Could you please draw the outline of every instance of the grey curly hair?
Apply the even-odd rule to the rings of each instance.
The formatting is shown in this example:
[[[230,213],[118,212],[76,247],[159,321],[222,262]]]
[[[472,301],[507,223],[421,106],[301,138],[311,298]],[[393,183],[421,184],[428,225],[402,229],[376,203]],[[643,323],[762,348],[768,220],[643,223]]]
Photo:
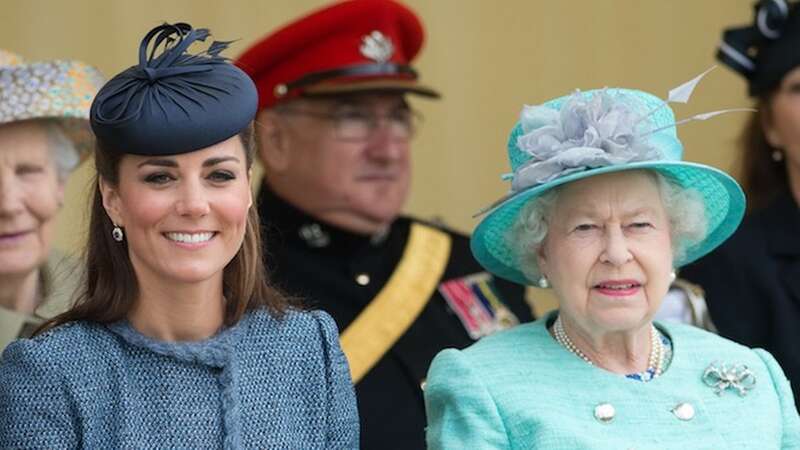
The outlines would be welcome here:
[[[59,182],[64,183],[72,171],[77,167],[80,162],[80,155],[72,140],[67,137],[57,119],[42,119],[41,123],[45,130],[48,141],[48,145],[53,162],[55,166]]]
[[[705,210],[705,205],[700,192],[695,189],[684,187],[673,180],[655,171],[648,170],[644,172],[653,176],[658,185],[663,205],[669,220],[673,255],[673,259],[680,260],[685,256],[687,250],[704,239],[707,235],[708,221]],[[534,286],[541,276],[537,258],[538,252],[548,232],[548,222],[563,184],[532,200],[524,207],[505,237],[509,248],[515,249],[521,271]]]

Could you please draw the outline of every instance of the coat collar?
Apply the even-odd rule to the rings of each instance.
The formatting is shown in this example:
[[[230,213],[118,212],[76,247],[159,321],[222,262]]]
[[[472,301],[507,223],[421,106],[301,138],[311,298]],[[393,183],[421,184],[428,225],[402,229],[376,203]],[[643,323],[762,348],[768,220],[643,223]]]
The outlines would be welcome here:
[[[282,242],[289,245],[298,246],[318,251],[332,251],[339,254],[357,252],[365,248],[379,248],[383,246],[393,227],[389,227],[385,233],[374,235],[368,235],[351,232],[319,220],[315,218],[291,204],[276,194],[266,183],[263,183],[258,196],[258,203],[259,213],[268,239],[277,234]]]
[[[210,367],[223,368],[228,367],[234,355],[234,349],[240,340],[249,320],[249,315],[245,315],[239,322],[228,328],[224,328],[214,335],[206,339],[198,341],[182,341],[176,342],[162,341],[145,335],[136,330],[126,319],[106,325],[108,329],[132,346],[140,348],[187,363],[195,364],[199,363]]]

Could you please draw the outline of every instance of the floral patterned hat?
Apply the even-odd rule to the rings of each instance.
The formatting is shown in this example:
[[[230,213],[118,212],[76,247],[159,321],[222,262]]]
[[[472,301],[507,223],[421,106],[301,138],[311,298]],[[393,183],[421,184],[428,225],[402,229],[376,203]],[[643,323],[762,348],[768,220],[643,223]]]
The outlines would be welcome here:
[[[683,187],[697,189],[704,201],[708,224],[707,234],[702,241],[688,248],[684,257],[673,262],[678,267],[693,261],[714,249],[734,232],[743,216],[745,199],[740,187],[728,174],[709,166],[682,161],[683,147],[677,136],[675,118],[666,101],[642,91],[623,89],[603,89],[577,93],[549,101],[539,106],[524,106],[520,119],[511,132],[507,147],[512,173],[503,177],[511,181],[510,193],[484,210],[487,214],[478,225],[471,239],[472,252],[483,267],[498,276],[522,284],[531,284],[520,268],[519,251],[506,237],[526,203],[557,186],[604,173],[641,169],[655,170]],[[727,110],[693,116],[687,120],[705,119]]]
[[[104,81],[102,76],[98,70],[81,62],[72,60],[58,60],[27,63],[16,54],[0,49],[0,125],[28,119],[57,119],[66,134],[74,143],[82,158],[85,158],[92,144],[93,136],[89,127],[89,112],[92,100]]]

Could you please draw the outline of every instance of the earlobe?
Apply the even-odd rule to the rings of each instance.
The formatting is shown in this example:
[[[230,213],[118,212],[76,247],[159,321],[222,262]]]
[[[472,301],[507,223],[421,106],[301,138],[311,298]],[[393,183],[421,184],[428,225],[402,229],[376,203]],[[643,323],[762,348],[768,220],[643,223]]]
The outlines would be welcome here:
[[[98,181],[98,185],[102,198],[103,206],[107,214],[113,223],[119,226],[124,226],[124,222],[122,219],[119,208],[119,198],[117,190],[108,184],[104,179],[100,178]]]
[[[282,119],[277,112],[270,110],[264,110],[258,113],[256,120],[257,128],[258,153],[266,171],[277,172],[279,173],[285,171],[289,164],[290,152],[288,151],[287,136]]]
[[[770,119],[766,115],[762,115],[761,123],[761,127],[765,137],[770,146],[777,148],[783,148],[782,139],[780,138],[780,134],[772,123]]]
[[[541,242],[534,250],[536,254],[537,264],[541,273],[543,273],[547,262],[546,258],[544,242]]]
[[[57,188],[56,197],[59,210],[63,205],[64,203],[65,191],[65,185],[63,182],[59,182]]]
[[[772,127],[765,127],[765,137],[770,145],[775,148],[783,148],[782,140],[781,140],[778,132]]]

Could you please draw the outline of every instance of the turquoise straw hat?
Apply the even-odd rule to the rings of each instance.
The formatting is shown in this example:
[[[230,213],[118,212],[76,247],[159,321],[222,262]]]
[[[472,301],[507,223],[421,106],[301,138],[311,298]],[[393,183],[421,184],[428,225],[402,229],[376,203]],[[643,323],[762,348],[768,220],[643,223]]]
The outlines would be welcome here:
[[[666,101],[642,91],[623,89],[602,89],[572,94],[549,101],[540,106],[525,108],[508,141],[508,154],[513,174],[503,176],[512,180],[511,192],[488,208],[488,212],[475,229],[471,241],[472,252],[481,265],[493,274],[520,284],[530,284],[536,281],[528,279],[520,268],[519,248],[508,242],[507,235],[526,204],[557,186],[604,173],[643,169],[654,170],[685,188],[691,188],[699,192],[704,202],[708,222],[707,235],[703,240],[689,247],[681,259],[674,261],[675,268],[687,264],[710,252],[733,233],[742,219],[745,207],[745,197],[738,183],[727,174],[710,166],[682,161],[683,147],[677,136],[674,114]]]

